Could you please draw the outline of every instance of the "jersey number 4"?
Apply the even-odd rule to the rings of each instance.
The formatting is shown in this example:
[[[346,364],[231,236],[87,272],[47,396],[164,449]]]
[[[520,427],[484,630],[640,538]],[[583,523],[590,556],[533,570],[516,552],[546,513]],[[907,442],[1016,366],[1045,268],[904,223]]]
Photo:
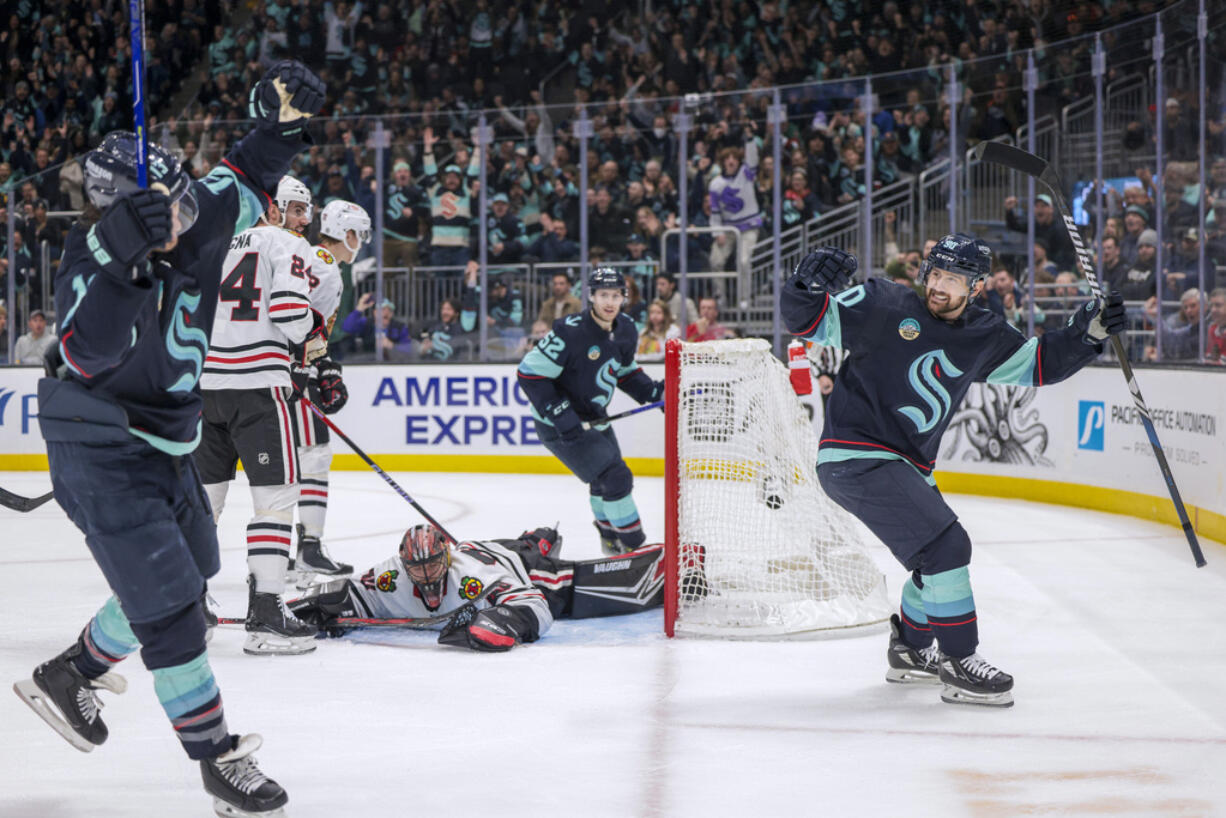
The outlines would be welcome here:
[[[261,289],[255,286],[259,255],[255,252],[245,254],[239,262],[225,278],[220,285],[220,300],[224,302],[237,302],[230,315],[231,321],[253,321],[259,318],[259,308],[257,304],[261,298]]]

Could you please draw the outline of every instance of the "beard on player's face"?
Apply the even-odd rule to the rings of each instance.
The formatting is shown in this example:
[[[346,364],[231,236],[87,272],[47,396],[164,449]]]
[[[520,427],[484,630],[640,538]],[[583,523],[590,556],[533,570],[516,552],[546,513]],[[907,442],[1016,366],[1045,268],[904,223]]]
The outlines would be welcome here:
[[[925,303],[931,314],[943,320],[955,320],[965,308],[972,294],[964,276],[935,268],[929,274],[925,292]]]

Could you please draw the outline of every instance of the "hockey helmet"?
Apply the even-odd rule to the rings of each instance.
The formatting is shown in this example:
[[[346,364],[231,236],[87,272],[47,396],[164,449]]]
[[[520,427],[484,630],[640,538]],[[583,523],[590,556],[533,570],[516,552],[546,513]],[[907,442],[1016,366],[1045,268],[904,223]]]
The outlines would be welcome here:
[[[589,272],[588,283],[590,293],[594,295],[599,289],[614,289],[626,295],[625,283],[621,275],[615,270],[608,267],[599,267]]]
[[[945,236],[937,242],[921,266],[919,273],[919,281],[924,284],[931,269],[940,269],[959,274],[967,279],[968,287],[973,289],[976,284],[988,277],[991,267],[991,248],[986,242],[964,233],[954,233]]]
[[[274,200],[281,212],[281,224],[284,225],[286,213],[291,202],[301,202],[305,204],[306,208],[305,216],[308,222],[312,219],[312,196],[310,190],[300,181],[288,175],[282,177],[278,184],[275,194]]]
[[[324,206],[320,214],[320,235],[341,241],[349,251],[356,253],[371,237],[371,220],[366,211],[359,205],[343,200],[333,200]],[[358,246],[350,246],[347,236],[349,230],[353,230],[357,236]]]
[[[414,585],[428,609],[435,610],[440,606],[445,587],[446,577],[451,564],[451,553],[446,537],[433,525],[421,524],[408,529],[402,539],[399,550],[400,559],[410,580]]]
[[[131,131],[112,131],[106,135],[99,145],[87,154],[82,164],[85,191],[91,203],[100,209],[104,209],[125,193],[139,189],[137,170],[137,136]],[[182,167],[178,158],[157,144],[149,142],[146,157],[149,186],[160,185],[165,187],[170,200],[179,204],[180,234],[186,233],[194,223],[198,214],[198,205],[191,191],[192,178]]]

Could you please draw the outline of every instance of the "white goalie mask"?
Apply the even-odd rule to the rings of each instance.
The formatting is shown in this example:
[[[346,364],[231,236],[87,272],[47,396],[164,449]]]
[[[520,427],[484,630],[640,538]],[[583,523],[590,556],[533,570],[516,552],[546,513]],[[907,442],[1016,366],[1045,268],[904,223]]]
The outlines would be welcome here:
[[[289,205],[293,202],[302,202],[305,206],[305,216],[308,222],[312,217],[312,196],[310,190],[300,181],[288,175],[282,177],[278,184],[273,198],[281,213],[281,222],[279,226],[284,226]]]
[[[370,241],[371,235],[371,219],[362,207],[354,203],[341,200],[332,200],[320,212],[320,234],[342,242],[348,250],[356,254],[362,245]],[[355,232],[358,242],[357,246],[350,246],[347,234],[351,229]]]

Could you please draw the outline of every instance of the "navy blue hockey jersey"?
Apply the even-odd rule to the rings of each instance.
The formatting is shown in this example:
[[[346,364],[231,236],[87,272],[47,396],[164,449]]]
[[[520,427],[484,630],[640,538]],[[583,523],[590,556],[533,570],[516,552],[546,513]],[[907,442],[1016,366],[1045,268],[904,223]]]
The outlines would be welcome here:
[[[147,275],[135,282],[125,282],[101,272],[87,243],[88,227],[78,224],[71,229],[55,280],[55,300],[60,322],[60,353],[70,372],[67,379],[125,410],[130,433],[169,453],[180,455],[193,451],[199,440],[202,399],[198,387],[218,299],[223,262],[233,236],[255,224],[292,159],[304,146],[300,136],[285,138],[257,129],[243,138],[208,176],[191,184],[199,206],[199,217],[171,252],[152,256]],[[55,418],[56,406],[39,408]]]
[[[822,345],[847,348],[849,352],[828,403],[820,444],[819,463],[859,458],[893,458],[907,461],[930,481],[942,435],[973,382],[1041,387],[1067,378],[1102,352],[1102,345],[1085,342],[1085,332],[1095,313],[1092,303],[1075,313],[1067,327],[1028,340],[996,314],[972,304],[952,324],[932,315],[924,302],[911,288],[875,278],[837,294],[813,293],[789,284],[782,293],[782,310],[790,333]]]
[[[573,411],[581,421],[597,421],[607,417],[606,408],[616,387],[640,403],[650,402],[655,394],[655,384],[634,360],[638,338],[633,319],[619,313],[611,331],[603,330],[588,311],[555,320],[552,329],[525,355],[518,368],[518,381],[532,405],[533,417],[548,425],[560,425],[563,429],[577,425],[568,412]],[[562,406],[562,402],[568,402],[569,408]]]

